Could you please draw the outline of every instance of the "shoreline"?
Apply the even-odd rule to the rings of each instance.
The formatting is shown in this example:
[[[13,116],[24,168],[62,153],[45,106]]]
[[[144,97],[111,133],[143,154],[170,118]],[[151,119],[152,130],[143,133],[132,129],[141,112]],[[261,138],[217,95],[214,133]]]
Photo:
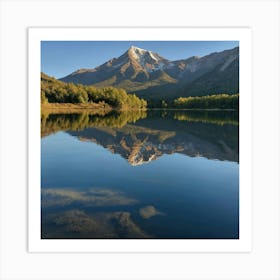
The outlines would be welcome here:
[[[82,113],[87,113],[104,115],[115,112],[118,113],[122,113],[136,111],[147,111],[147,108],[143,109],[137,109],[133,108],[126,110],[119,110],[109,105],[104,103],[100,104],[94,103],[85,103],[87,104],[81,103],[49,103],[45,104],[41,104],[41,114],[48,113],[60,114]]]
[[[171,110],[175,111],[173,110],[180,111],[227,111],[236,112],[240,110],[236,109],[225,109],[217,108],[213,109],[197,108],[147,108],[147,110],[166,110],[173,111]]]
[[[88,104],[78,103],[48,103],[46,104],[41,104],[41,111],[62,111],[63,113],[67,113],[67,112],[71,113],[75,113],[77,111],[87,111],[104,112],[108,113],[113,111],[117,112],[134,111],[147,111],[145,110],[154,111],[220,111],[237,112],[240,110],[236,109],[230,109],[214,108],[210,109],[204,108],[152,108],[138,109],[118,110],[114,108],[107,104],[87,103]]]

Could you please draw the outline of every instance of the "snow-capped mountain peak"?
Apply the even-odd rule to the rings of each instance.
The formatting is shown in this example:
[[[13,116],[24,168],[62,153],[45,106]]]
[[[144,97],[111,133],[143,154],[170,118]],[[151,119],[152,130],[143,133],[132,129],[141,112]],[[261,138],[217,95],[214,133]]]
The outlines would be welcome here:
[[[129,49],[135,52],[144,53],[149,51],[146,50],[133,45],[131,45],[131,47]]]
[[[169,63],[169,61],[156,53],[151,51],[140,48],[135,46],[131,46],[128,51],[129,56],[136,60],[140,66],[148,72],[152,72],[161,69]]]
[[[131,46],[128,51],[129,52],[130,52],[133,57],[137,59],[141,59],[142,58],[145,56],[149,56],[150,57],[156,61],[159,59],[156,54],[153,54],[153,52],[134,46]]]
[[[94,85],[97,87],[103,87],[110,86],[123,88],[129,92],[144,94],[156,93],[159,96],[168,95],[172,91],[179,95],[186,94],[184,96],[192,94],[197,95],[203,91],[203,93],[211,94],[215,91],[229,91],[233,93],[239,92],[239,47],[233,49],[209,54],[201,57],[191,57],[184,59],[170,61],[155,52],[131,45],[125,52],[118,57],[109,60],[103,64],[94,68],[88,69],[80,69],[59,80],[66,82],[89,85]],[[224,85],[226,80],[230,80],[231,85],[230,89]],[[219,75],[219,81],[214,83],[215,87],[212,85],[212,81],[216,80]]]

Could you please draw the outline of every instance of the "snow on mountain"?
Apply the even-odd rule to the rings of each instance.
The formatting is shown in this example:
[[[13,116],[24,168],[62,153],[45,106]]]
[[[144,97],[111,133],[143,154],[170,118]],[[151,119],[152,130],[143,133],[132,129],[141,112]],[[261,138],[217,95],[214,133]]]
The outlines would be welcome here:
[[[212,53],[208,55],[200,57],[195,56],[185,59],[171,61],[150,50],[146,50],[132,45],[128,50],[118,57],[114,58],[95,68],[89,69],[80,69],[67,76],[60,79],[65,82],[72,82],[77,84],[92,85],[99,87],[113,86],[123,88],[129,92],[135,93],[141,97],[148,97],[155,92],[157,96],[167,95],[179,89],[184,90],[179,93],[181,97],[185,94],[193,94],[193,86],[185,90],[194,81],[203,77],[203,81],[207,80],[205,75],[210,75],[214,71],[218,71],[208,84],[198,88],[202,82],[197,83],[197,90],[195,94],[200,90],[207,94],[225,89],[219,85],[226,85],[225,81],[222,81],[222,77],[226,78],[232,86],[232,88],[224,88],[229,92],[235,92],[238,88],[238,72],[239,48]],[[231,66],[236,64],[236,67]],[[205,87],[207,90],[203,91]]]
[[[137,46],[131,46],[128,51],[128,54],[139,63],[141,67],[149,73],[150,73],[154,71],[161,70],[170,63],[169,60],[166,59],[162,57],[158,54],[154,52],[136,47]]]

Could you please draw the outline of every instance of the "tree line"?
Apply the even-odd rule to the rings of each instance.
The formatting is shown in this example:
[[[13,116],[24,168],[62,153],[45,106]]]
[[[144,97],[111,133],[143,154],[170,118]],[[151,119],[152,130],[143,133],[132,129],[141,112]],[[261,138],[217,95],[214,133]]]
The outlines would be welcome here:
[[[101,88],[96,88],[93,86],[85,86],[80,84],[66,83],[60,81],[41,73],[41,104],[50,103],[71,103],[78,104],[95,103],[99,103],[104,102],[109,105],[114,109],[122,111],[122,110],[141,109],[145,109],[148,103],[143,99],[138,98],[135,94],[129,94],[123,89],[115,88],[111,87]]]
[[[61,103],[84,104],[107,104],[113,109],[121,111],[132,110],[145,109],[146,107],[151,108],[155,108],[194,109],[233,109],[238,110],[239,106],[239,94],[220,94],[203,96],[187,97],[180,97],[175,99],[165,100],[151,99],[147,101],[138,97],[134,94],[128,94],[124,89],[111,87],[101,88],[97,88],[93,86],[87,86],[79,84],[69,83],[65,83],[54,78],[50,77],[43,73],[41,73],[41,104],[50,103]]]
[[[239,94],[219,94],[215,95],[199,96],[191,97],[193,96],[187,97],[181,97],[171,100],[148,100],[148,108],[161,108],[190,109],[231,109],[238,110],[239,106]]]

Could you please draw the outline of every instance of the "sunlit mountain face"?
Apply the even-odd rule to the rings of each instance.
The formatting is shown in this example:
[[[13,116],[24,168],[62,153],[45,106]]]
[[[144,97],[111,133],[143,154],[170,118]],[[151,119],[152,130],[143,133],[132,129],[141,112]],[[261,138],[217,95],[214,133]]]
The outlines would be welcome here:
[[[79,69],[72,73],[60,79],[65,82],[72,82],[77,84],[92,85],[99,87],[113,86],[123,88],[128,92],[132,92],[147,99],[168,98],[172,98],[179,96],[217,94],[226,92],[230,94],[239,92],[239,47],[232,49],[214,53],[201,57],[195,56],[174,61],[171,61],[152,51],[139,48],[135,46],[131,46],[128,50],[117,58],[113,58],[101,65],[91,69]]]

